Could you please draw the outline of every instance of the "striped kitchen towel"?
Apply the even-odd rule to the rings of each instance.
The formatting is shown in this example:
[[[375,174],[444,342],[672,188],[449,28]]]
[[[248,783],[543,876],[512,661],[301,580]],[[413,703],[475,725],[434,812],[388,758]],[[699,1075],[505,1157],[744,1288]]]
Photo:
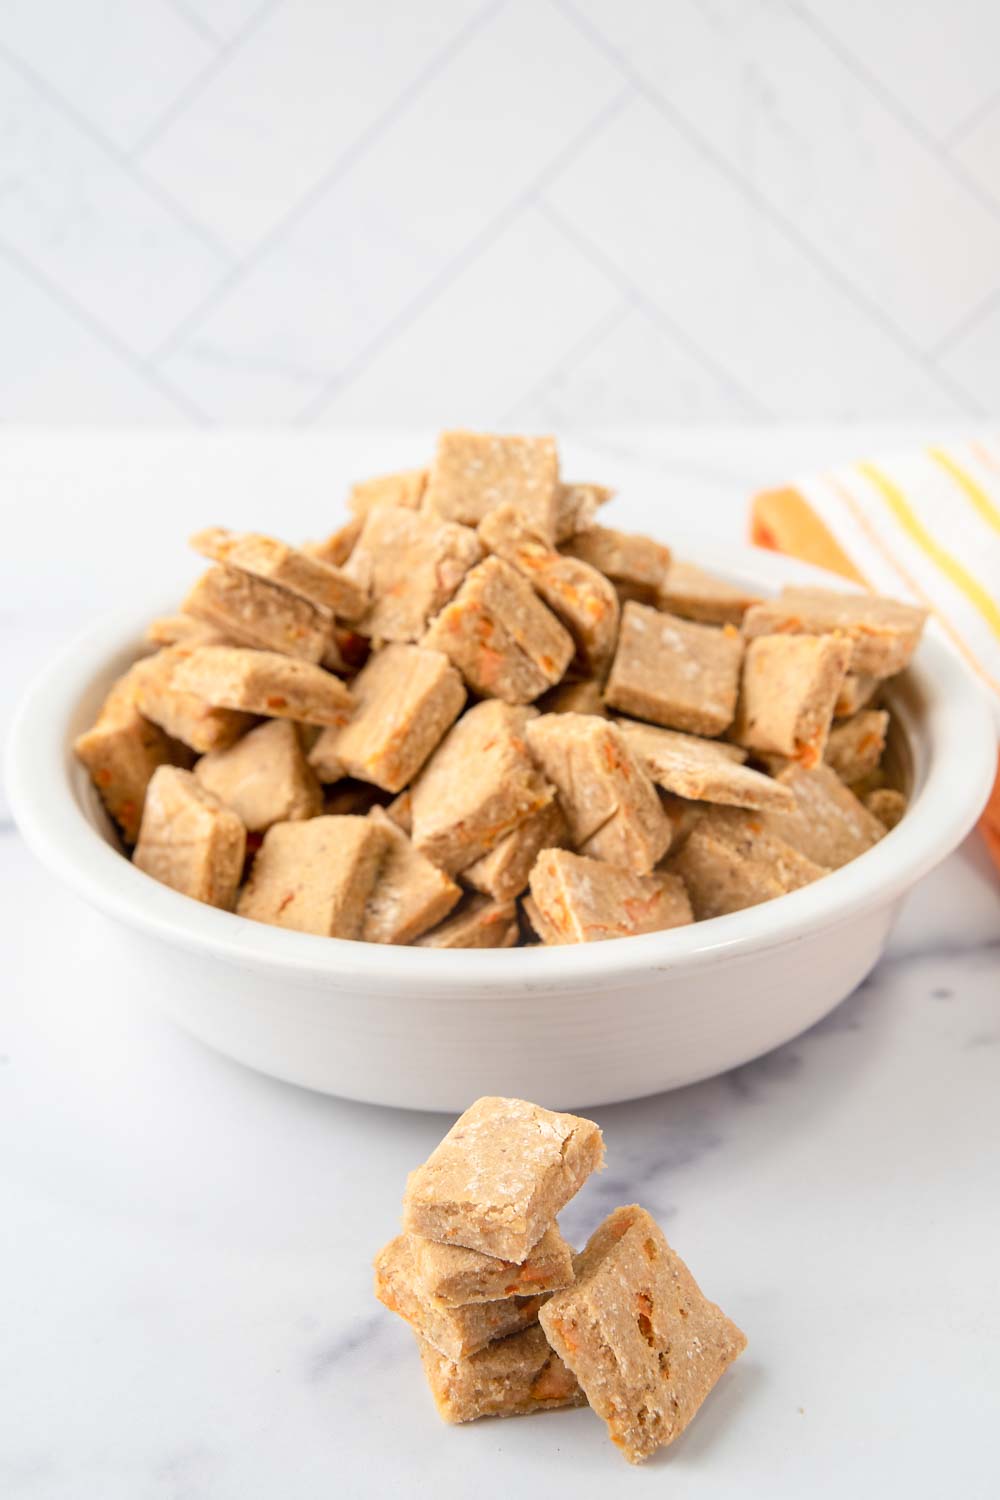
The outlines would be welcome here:
[[[758,494],[751,506],[751,537],[754,542],[836,571],[877,591],[929,608],[970,668],[991,693],[1000,731],[1000,437],[938,446],[860,462],[795,481],[791,486]],[[1000,773],[980,826],[994,859],[1000,866]]]

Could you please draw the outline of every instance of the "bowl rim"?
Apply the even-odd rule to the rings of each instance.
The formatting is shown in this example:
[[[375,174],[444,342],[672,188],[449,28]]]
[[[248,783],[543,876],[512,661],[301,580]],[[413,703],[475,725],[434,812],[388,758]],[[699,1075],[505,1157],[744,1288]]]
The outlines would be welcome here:
[[[71,722],[84,695],[134,648],[154,611],[146,601],[105,617],[85,629],[41,672],[22,697],[10,732],[6,761],[7,791],[16,823],[29,846],[42,863],[95,907],[155,939],[229,963],[327,984],[340,983],[409,994],[498,993],[514,987],[527,990],[600,989],[610,981],[639,982],[651,972],[690,969],[795,942],[844,922],[871,906],[891,903],[957,846],[981,813],[995,775],[997,743],[992,711],[984,693],[935,624],[931,621],[907,674],[925,700],[923,723],[912,727],[925,761],[924,780],[901,823],[872,849],[822,879],[770,902],[689,926],[603,943],[503,950],[447,950],[379,945],[283,930],[204,905],[153,881],[110,846],[88,815],[77,789],[85,776],[71,752]],[[855,592],[845,578],[780,554],[701,539],[712,550],[704,560],[693,545],[681,553],[740,583],[767,591],[789,582],[810,582]]]

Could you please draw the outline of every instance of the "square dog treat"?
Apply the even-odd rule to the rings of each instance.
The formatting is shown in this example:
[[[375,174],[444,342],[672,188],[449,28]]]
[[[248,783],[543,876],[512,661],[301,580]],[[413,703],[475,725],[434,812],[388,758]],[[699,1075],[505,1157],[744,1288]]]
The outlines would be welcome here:
[[[561,548],[565,553],[591,565],[614,583],[622,600],[634,600],[645,603],[655,603],[670,563],[669,548],[644,535],[628,533],[596,525],[578,531]]]
[[[492,1341],[520,1331],[536,1323],[543,1299],[540,1295],[510,1296],[499,1300],[449,1307],[434,1301],[420,1286],[410,1235],[399,1235],[381,1250],[375,1260],[375,1295],[386,1307],[406,1320],[420,1337],[451,1360],[461,1360],[473,1355]]]
[[[576,647],[577,658],[583,669],[602,677],[614,653],[620,617],[618,594],[610,581],[587,563],[557,552],[532,526],[521,507],[508,502],[487,514],[477,531],[484,548],[518,569],[568,630]]]
[[[808,857],[770,827],[775,814],[758,814],[735,808],[711,808],[698,819],[675,854],[671,854],[666,867],[683,880],[697,921],[748,908],[792,891],[828,873],[827,868]]]
[[[739,625],[747,608],[760,602],[760,596],[689,563],[672,560],[658,593],[656,602],[661,610],[688,619],[707,624],[722,625],[729,623]]]
[[[519,933],[515,901],[495,901],[485,896],[473,895],[465,898],[455,913],[442,923],[416,940],[415,946],[446,949],[508,948],[516,944]]]
[[[358,625],[364,633],[378,640],[409,642],[420,640],[429,622],[453,596],[467,573],[482,558],[482,549],[474,530],[396,506],[379,505],[368,512],[361,535],[344,570],[368,593],[371,603]]]
[[[490,852],[462,871],[462,882],[498,901],[507,901],[521,894],[527,887],[532,868],[541,849],[558,847],[567,841],[568,831],[562,811],[557,801],[553,801],[527,819],[498,843]]]
[[[834,707],[852,650],[846,638],[830,635],[768,635],[749,641],[744,659],[738,708],[731,737],[756,752],[774,752],[799,760],[803,765],[813,766],[821,760],[832,721]]]
[[[346,564],[361,534],[363,527],[363,517],[353,516],[320,541],[305,543],[302,549],[307,555],[341,569]]]
[[[269,829],[254,860],[250,877],[239,898],[237,909],[242,916],[282,927],[328,936],[352,939],[360,938],[366,909],[387,844],[385,830],[365,816],[320,816],[304,822],[279,823]]]
[[[539,934],[547,944],[594,942],[664,930],[693,921],[690,903],[680,878],[666,873],[641,877],[609,864],[561,850],[543,850],[530,876],[533,907],[541,919]]]
[[[627,713],[663,726],[705,736],[719,735],[731,725],[736,709],[743,642],[730,626],[724,629],[690,622],[636,603],[627,603],[623,613],[618,645],[605,693],[605,703]]]
[[[562,682],[539,699],[537,706],[542,713],[574,713],[607,717],[601,684],[592,679],[575,682]]]
[[[196,780],[236,813],[250,832],[264,833],[273,823],[308,819],[318,815],[322,808],[322,796],[318,781],[305,759],[297,726],[288,720],[274,719],[251,730],[230,748],[206,754],[199,759],[194,769]]]
[[[846,784],[854,783],[874,770],[880,762],[885,746],[889,717],[885,710],[864,710],[832,727],[824,751],[824,760]]]
[[[852,716],[870,704],[880,689],[883,680],[869,674],[861,674],[849,671],[843,679],[834,710],[834,718],[840,719]]]
[[[919,641],[927,615],[926,611],[898,601],[866,594],[851,594],[819,588],[786,586],[777,598],[753,606],[744,617],[743,632],[748,637],[781,633],[817,635],[839,631],[850,640],[852,648],[848,669],[853,672],[883,677],[895,674],[907,665]]]
[[[498,698],[512,704],[527,703],[561,679],[574,654],[573,639],[517,569],[494,555],[475,567],[466,577],[454,599],[435,617],[422,641],[427,648],[444,651],[479,696]]]
[[[209,791],[202,787],[190,772],[172,766],[161,766],[154,774],[148,786],[141,825],[133,859],[135,866],[161,883],[202,902],[228,911],[233,907],[245,857],[246,831],[240,818]]]
[[[791,794],[773,779],[740,763],[746,754],[740,747],[622,719],[617,725],[648,776],[659,786],[683,798],[752,808],[788,810],[795,804]]]
[[[652,783],[634,755],[617,725],[582,714],[547,714],[530,722],[526,730],[529,747],[541,769],[556,788],[572,844],[586,853],[626,867],[636,874],[647,875],[669,846],[670,830]]]
[[[445,1422],[456,1424],[484,1417],[505,1417],[527,1415],[539,1411],[587,1405],[577,1382],[551,1348],[538,1325],[490,1344],[467,1360],[453,1361],[425,1341],[418,1339],[422,1365],[438,1411]]]
[[[598,509],[613,498],[615,490],[593,483],[562,484],[558,486],[555,531],[555,541],[560,544],[569,541],[572,536],[592,526]]]
[[[553,790],[536,768],[524,736],[536,710],[505,704],[496,699],[480,702],[467,711],[449,731],[413,785],[411,799],[412,836],[415,846],[449,873],[461,872],[495,847],[504,837],[553,801]]]
[[[364,590],[337,567],[274,538],[256,533],[234,533],[222,527],[212,527],[195,534],[191,539],[192,548],[210,559],[278,586],[345,620],[357,620],[365,611],[367,600]]]
[[[475,526],[492,510],[508,501],[519,504],[548,541],[555,540],[559,502],[558,457],[553,437],[534,438],[452,431],[440,435],[424,498],[425,509],[448,520]]]
[[[420,468],[394,472],[355,483],[350,490],[348,498],[348,509],[354,517],[363,518],[375,507],[384,505],[413,510],[419,509],[424,495],[427,479],[427,469]]]
[[[96,724],[74,741],[74,752],[86,768],[107,810],[119,826],[127,842],[134,843],[139,830],[146,793],[151,777],[159,766],[174,763],[178,748],[160,727],[142,716],[134,702],[133,669],[113,686],[100,711]]]
[[[383,808],[374,806],[367,816],[386,832],[386,850],[373,888],[367,903],[361,936],[365,941],[396,945],[407,944],[442,920],[459,901],[462,892],[452,879],[414,848],[408,837],[392,820]]]
[[[887,831],[895,827],[906,812],[907,801],[903,793],[893,788],[885,787],[874,789],[864,795],[863,802],[867,810],[882,823]]]
[[[838,868],[866,851],[884,835],[885,829],[881,822],[868,811],[855,795],[827,765],[821,765],[809,771],[793,763],[782,771],[777,780],[794,794],[796,806],[790,813],[767,813],[767,827],[809,859],[833,869]]]
[[[722,1374],[746,1347],[746,1335],[705,1295],[648,1212],[635,1205],[616,1209],[597,1229],[576,1261],[575,1284],[552,1297],[541,1312],[541,1324],[552,1347],[577,1378],[592,1408],[607,1424],[610,1436],[631,1463],[636,1463],[675,1440],[689,1424]]]
[[[372,782],[386,790],[397,793],[413,779],[460,713],[467,695],[460,676],[443,654],[410,644],[394,643],[373,654],[352,683],[352,695],[356,708],[349,724],[339,731],[332,730],[321,735],[310,754],[310,762],[324,780],[334,780],[345,774]]]
[[[517,1098],[482,1097],[466,1110],[423,1165],[410,1174],[404,1200],[403,1229],[446,1244],[459,1245],[520,1264],[524,1262],[550,1223],[592,1172],[603,1167],[604,1151],[600,1129],[594,1122],[568,1114],[552,1112]]]
[[[165,649],[137,663],[130,673],[136,705],[142,715],[160,726],[169,735],[201,753],[227,748],[254,723],[253,715],[239,711],[211,705],[194,693],[180,689],[176,682],[178,672],[186,662],[193,648],[178,646]]]
[[[264,716],[289,718],[302,723],[321,725],[344,725],[353,707],[351,694],[341,680],[318,665],[274,652],[227,646],[204,646],[191,648],[172,676],[177,690],[192,693],[211,705]]]
[[[221,631],[191,615],[178,613],[174,615],[157,617],[146,627],[145,640],[158,647],[165,647],[179,644],[187,646],[216,645],[231,645],[235,643]]]
[[[183,610],[215,627],[240,644],[278,652],[318,663],[328,649],[331,627],[330,616],[307,600],[258,577],[219,565],[210,569],[197,580],[183,603]]]
[[[573,1253],[554,1223],[544,1233],[524,1262],[517,1264],[462,1247],[446,1245],[415,1235],[408,1236],[414,1260],[415,1281],[425,1296],[444,1306],[457,1307],[512,1297],[546,1293],[568,1286],[573,1281]]]

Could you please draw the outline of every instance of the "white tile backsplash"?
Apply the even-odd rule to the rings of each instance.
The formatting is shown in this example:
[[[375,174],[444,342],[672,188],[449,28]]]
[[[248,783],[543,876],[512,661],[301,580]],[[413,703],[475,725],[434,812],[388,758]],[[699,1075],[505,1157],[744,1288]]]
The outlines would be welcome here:
[[[957,419],[1000,415],[1000,7],[991,0],[538,0],[7,0],[0,30],[0,287],[17,299],[0,352],[0,421],[307,423],[505,422],[528,426],[797,419]]]

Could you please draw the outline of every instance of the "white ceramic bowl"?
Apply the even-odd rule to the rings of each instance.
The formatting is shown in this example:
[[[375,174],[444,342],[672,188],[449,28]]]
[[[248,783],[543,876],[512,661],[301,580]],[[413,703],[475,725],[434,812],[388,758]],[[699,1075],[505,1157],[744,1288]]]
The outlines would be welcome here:
[[[17,821],[30,847],[53,872],[114,920],[108,958],[122,978],[204,1042],[259,1070],[328,1093],[386,1105],[457,1112],[482,1093],[522,1096],[559,1108],[619,1101],[683,1085],[732,1067],[774,1048],[819,1020],[858,985],[880,956],[903,894],[961,841],[982,809],[995,771],[997,739],[986,701],[951,650],[930,631],[891,698],[910,764],[911,806],[901,824],[864,856],[816,883],[763,906],[673,931],[592,945],[495,951],[440,951],[376,946],[283,931],[204,906],[156,883],[123,859],[96,795],[70,749],[75,735],[92,722],[107,687],[137,654],[144,624],[155,608],[94,626],[36,681],[20,707],[8,749],[8,790]],[[764,592],[794,580],[845,584],[815,569],[754,549],[713,547],[708,565]]]

